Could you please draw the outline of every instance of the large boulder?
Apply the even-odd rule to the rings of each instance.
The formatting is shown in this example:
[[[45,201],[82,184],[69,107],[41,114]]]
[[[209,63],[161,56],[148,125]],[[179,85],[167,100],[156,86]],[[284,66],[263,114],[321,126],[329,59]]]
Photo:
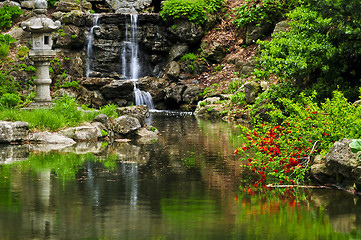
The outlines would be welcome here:
[[[111,82],[100,88],[100,93],[107,99],[112,99],[121,97],[125,97],[133,94],[134,88],[134,83],[131,81],[130,80],[126,81],[115,80]]]
[[[44,132],[36,132],[29,134],[29,141],[37,143],[57,144],[61,144],[70,145],[75,144],[75,141],[71,138],[65,136],[61,134],[55,133],[51,133],[46,131]]]
[[[174,25],[168,27],[168,30],[173,36],[177,41],[184,42],[192,44],[197,43],[203,37],[204,33],[202,26],[194,23],[189,22],[187,19],[179,19],[175,21]]]
[[[246,37],[245,43],[248,45],[255,43],[256,43],[257,40],[263,38],[268,35],[273,31],[274,27],[275,26],[270,23],[264,22],[266,23],[258,24],[250,24],[247,26]]]
[[[79,126],[77,127],[73,127],[65,129],[60,131],[64,136],[71,138],[76,141],[96,141],[103,136],[99,128],[92,126]]]
[[[0,143],[1,143],[21,142],[27,140],[29,131],[28,124],[27,122],[22,122],[18,121],[16,122],[0,121]]]
[[[115,119],[114,120],[112,124],[112,129],[115,135],[120,135],[118,134],[124,135],[134,131],[142,127],[138,119],[137,118],[126,115],[124,115],[120,117]]]
[[[138,105],[136,106],[129,107],[125,107],[117,108],[116,110],[119,116],[127,115],[138,119],[138,120],[142,127],[145,123],[145,119],[150,116],[149,108],[147,106],[143,105]]]
[[[342,139],[342,140],[335,142],[333,146],[325,157],[325,164],[329,171],[335,176],[342,176],[345,178],[353,178],[353,173],[352,175],[353,170],[359,166],[360,162],[357,154],[351,152],[349,145],[353,140],[351,139]]]
[[[202,56],[211,61],[217,62],[218,63],[222,61],[225,56],[226,56],[229,45],[227,42],[213,41],[202,41],[201,45],[202,55]]]
[[[182,102],[182,96],[185,89],[185,86],[183,85],[171,84],[166,90],[166,94],[164,98],[164,101],[167,106],[174,109],[174,108],[178,108],[179,106]]]

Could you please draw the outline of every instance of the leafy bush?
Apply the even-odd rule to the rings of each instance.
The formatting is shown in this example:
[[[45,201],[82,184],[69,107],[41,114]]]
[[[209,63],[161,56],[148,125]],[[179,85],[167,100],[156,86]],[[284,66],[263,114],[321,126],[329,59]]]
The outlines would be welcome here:
[[[22,11],[19,7],[5,6],[1,8],[0,9],[0,30],[3,30],[7,28],[11,27],[13,21],[16,21],[22,13]]]
[[[163,3],[162,8],[160,12],[161,17],[166,20],[172,20],[184,17],[188,18],[189,21],[197,24],[201,24],[205,22],[207,18],[206,17],[206,12],[212,13],[220,9],[223,5],[223,0],[168,0]]]
[[[0,98],[0,109],[3,108],[12,108],[16,106],[22,102],[21,97],[18,93],[4,93]]]
[[[306,87],[311,86],[319,93],[318,98],[323,99],[331,96],[332,91],[338,89],[344,92],[349,100],[354,100],[358,98],[357,86],[360,86],[361,72],[359,65],[361,58],[361,30],[359,26],[361,22],[361,17],[358,13],[361,9],[360,4],[355,2],[345,0],[333,1],[323,0],[319,1],[307,0],[309,4],[295,9],[288,15],[291,20],[290,25],[291,31],[277,33],[270,42],[264,41],[259,41],[261,49],[261,54],[258,60],[264,69],[269,72],[287,80],[294,80],[298,83],[302,83]]]
[[[10,44],[17,41],[13,38],[9,35],[7,34],[4,35],[0,33],[0,57],[3,56],[1,57],[7,56],[10,48]]]
[[[289,12],[292,9],[300,4],[303,0],[261,0],[263,1],[255,0],[246,0],[246,2],[241,6],[235,9],[235,14],[236,12],[237,17],[233,22],[240,27],[242,27],[250,23],[260,23],[265,22],[274,23],[281,18],[283,18],[285,13]]]
[[[118,114],[116,110],[118,106],[114,104],[109,104],[103,107],[100,107],[100,111],[101,113],[106,115],[110,118],[117,118],[118,116]]]
[[[311,157],[317,154],[324,154],[328,151],[335,141],[344,138],[360,138],[361,134],[361,120],[359,117],[361,113],[361,105],[356,106],[348,101],[340,91],[334,91],[332,99],[328,99],[319,106],[315,101],[316,93],[311,96],[300,95],[300,97],[297,101],[286,98],[277,99],[283,107],[283,111],[277,108],[270,110],[269,114],[273,121],[269,123],[260,122],[251,130],[244,128],[245,134],[245,143],[241,148],[235,151],[247,153],[247,150],[252,149],[255,153],[248,158],[248,167],[258,176],[261,184],[276,183],[304,183],[305,177],[309,170]],[[283,123],[278,123],[280,118]]]

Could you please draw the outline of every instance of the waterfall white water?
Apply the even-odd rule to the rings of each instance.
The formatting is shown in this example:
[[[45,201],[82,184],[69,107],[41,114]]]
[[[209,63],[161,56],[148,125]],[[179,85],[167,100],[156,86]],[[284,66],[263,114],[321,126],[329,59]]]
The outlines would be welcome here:
[[[94,29],[98,27],[99,27],[99,16],[98,14],[94,14],[93,17],[93,25],[90,30],[88,37],[87,51],[86,76],[86,77],[90,77],[90,75],[92,71],[92,67],[93,51],[94,30]]]
[[[132,80],[134,84],[134,88],[135,104],[138,105],[147,105],[149,109],[153,109],[154,107],[151,95],[149,92],[143,91],[138,88],[137,83],[141,70],[139,62],[139,54],[138,31],[138,15],[130,15],[130,29],[128,29],[128,25],[126,22],[125,36],[126,36],[125,40],[122,45],[121,57],[122,67],[122,74],[125,79]]]

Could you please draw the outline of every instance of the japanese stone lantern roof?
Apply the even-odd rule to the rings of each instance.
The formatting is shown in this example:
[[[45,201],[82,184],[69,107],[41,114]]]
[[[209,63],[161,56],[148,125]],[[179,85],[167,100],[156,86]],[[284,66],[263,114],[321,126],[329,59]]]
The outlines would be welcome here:
[[[48,33],[56,31],[60,26],[62,24],[58,21],[55,21],[55,22],[51,19],[46,17],[45,13],[47,12],[47,1],[45,0],[35,0],[34,7],[34,11],[36,15],[37,16],[25,22],[22,22],[21,25],[22,29],[29,32],[36,33]]]

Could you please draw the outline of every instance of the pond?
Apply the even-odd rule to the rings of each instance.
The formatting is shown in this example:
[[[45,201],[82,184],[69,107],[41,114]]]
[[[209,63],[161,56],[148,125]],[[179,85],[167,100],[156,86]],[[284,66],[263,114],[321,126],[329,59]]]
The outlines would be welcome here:
[[[36,151],[26,154],[15,154],[16,150],[23,151],[24,146],[17,146],[8,150],[1,149],[0,184],[0,240],[7,239],[253,239],[361,239],[361,202],[359,198],[341,191],[320,189],[284,189],[266,190],[259,194],[239,187],[243,179],[247,177],[247,172],[240,167],[241,163],[233,152],[240,144],[236,128],[224,123],[196,119],[193,115],[185,113],[167,112],[153,112],[148,121],[160,131],[159,140],[155,142],[141,143],[134,142],[109,144],[99,143],[98,150],[91,153],[81,153],[82,150],[42,152]],[[7,155],[18,156],[17,161],[10,161]]]

